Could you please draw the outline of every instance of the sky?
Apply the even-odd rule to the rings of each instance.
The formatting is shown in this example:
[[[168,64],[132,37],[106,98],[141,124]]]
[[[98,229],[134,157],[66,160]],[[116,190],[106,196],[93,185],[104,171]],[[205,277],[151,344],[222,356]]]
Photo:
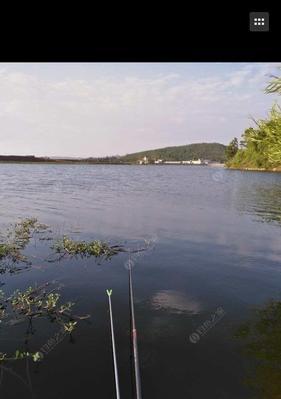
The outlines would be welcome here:
[[[253,125],[252,118],[257,119],[266,117],[271,105],[278,100],[278,95],[265,95],[264,90],[272,74],[276,74],[278,64],[268,63],[26,63],[6,64],[0,62],[0,155],[25,155],[79,157],[119,155],[150,149],[201,142],[216,142],[227,144],[235,136],[239,138],[246,128]]]

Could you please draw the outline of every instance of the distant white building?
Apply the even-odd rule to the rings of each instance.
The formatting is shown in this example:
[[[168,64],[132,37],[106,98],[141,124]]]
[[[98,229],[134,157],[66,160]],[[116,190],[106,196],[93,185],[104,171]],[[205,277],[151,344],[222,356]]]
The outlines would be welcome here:
[[[148,164],[148,162],[149,162],[147,157],[145,156],[144,155],[143,159],[139,160],[138,163],[139,164]]]
[[[160,159],[154,161],[154,164],[160,164],[177,165],[207,165],[208,163],[209,162],[200,159],[194,160],[172,161],[174,160],[167,161]],[[138,162],[142,164],[145,163],[147,163],[143,160],[142,160]]]
[[[192,164],[197,165],[201,165],[203,162],[202,163],[201,159],[197,159],[199,160],[194,160],[193,159]]]

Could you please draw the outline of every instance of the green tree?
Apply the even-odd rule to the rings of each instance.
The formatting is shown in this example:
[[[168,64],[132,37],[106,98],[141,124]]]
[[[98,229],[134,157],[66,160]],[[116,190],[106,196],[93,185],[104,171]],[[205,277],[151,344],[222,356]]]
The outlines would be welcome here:
[[[240,149],[236,152],[234,139],[227,148],[226,152],[228,161],[227,165],[236,168],[259,168],[266,169],[281,168],[281,109],[279,105],[275,103],[272,107],[267,118],[258,120],[254,120],[255,127],[251,127],[245,130],[241,138],[240,145]],[[272,76],[272,80],[265,89],[266,93],[276,93],[281,94],[281,76]]]
[[[238,139],[235,137],[230,143],[227,147],[226,150],[226,154],[227,160],[229,160],[233,158],[236,154],[237,153],[239,148],[238,143]]]

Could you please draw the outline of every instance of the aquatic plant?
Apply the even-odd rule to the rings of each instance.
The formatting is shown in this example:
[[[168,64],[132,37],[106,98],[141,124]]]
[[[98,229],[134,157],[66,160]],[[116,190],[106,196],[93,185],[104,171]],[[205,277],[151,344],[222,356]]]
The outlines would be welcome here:
[[[113,256],[121,252],[125,252],[124,248],[120,245],[110,245],[109,243],[99,240],[84,241],[80,240],[75,240],[65,235],[61,238],[55,240],[53,237],[41,234],[47,231],[50,232],[49,226],[39,223],[36,218],[29,218],[21,220],[11,227],[4,234],[0,234],[0,275],[7,271],[10,273],[16,273],[32,266],[32,262],[26,255],[24,251],[31,240],[41,233],[38,240],[53,240],[54,242],[50,249],[55,252],[55,258],[52,253],[47,259],[41,259],[50,262],[56,262],[66,257],[81,257],[79,258],[92,257],[108,260]]]
[[[16,350],[14,355],[11,355],[9,356],[5,353],[0,352],[0,364],[4,362],[5,361],[22,360],[23,359],[30,358],[35,362],[41,361],[43,358],[41,352],[32,352]]]
[[[59,304],[60,296],[59,292],[52,292],[56,289],[47,292],[48,282],[42,286],[38,287],[30,287],[24,291],[17,290],[8,298],[0,302],[0,308],[6,309],[10,308],[14,316],[18,319],[22,317],[26,318],[43,317],[47,316],[59,323],[63,324],[66,317],[68,321],[71,317],[70,312],[74,304],[71,301],[64,304]]]
[[[24,254],[23,251],[29,243],[32,238],[37,234],[43,233],[49,226],[39,223],[36,218],[28,218],[20,221],[16,223],[5,232],[1,234],[0,243],[0,273],[4,273],[7,269],[12,273],[22,269],[20,268],[12,267],[17,263],[23,263],[26,265],[32,264]]]
[[[10,297],[6,297],[3,291],[0,291],[0,325],[2,329],[5,324],[12,326],[20,322],[28,321],[28,332],[34,333],[32,323],[35,318],[46,318],[60,325],[67,334],[72,334],[77,325],[78,321],[89,317],[88,315],[84,316],[77,316],[72,314],[73,302],[60,303],[60,294],[56,291],[57,289],[48,290],[49,282],[39,287],[30,287],[24,291],[16,290]],[[14,355],[8,355],[4,352],[0,352],[0,361],[15,360],[22,359],[28,357],[32,358],[33,361],[39,361],[42,357],[38,351],[33,353],[28,351],[23,351],[17,350]]]
[[[67,323],[64,323],[64,330],[69,333],[73,333],[72,332],[74,329],[77,323],[77,321],[71,321]]]

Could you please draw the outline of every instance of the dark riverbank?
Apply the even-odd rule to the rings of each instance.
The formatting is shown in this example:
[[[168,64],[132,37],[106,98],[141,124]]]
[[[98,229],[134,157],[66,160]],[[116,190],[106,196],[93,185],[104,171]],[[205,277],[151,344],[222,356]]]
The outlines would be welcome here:
[[[51,158],[46,157],[24,156],[17,156],[13,155],[9,156],[0,155],[0,163],[36,163],[67,164],[101,164],[122,165],[122,164],[126,165],[131,164],[128,162],[118,161],[118,159],[106,158],[87,158],[83,159]]]
[[[0,163],[16,164],[21,163],[34,164],[32,163],[41,164],[58,164],[62,165],[67,164],[82,164],[86,165],[90,164],[95,165],[139,165],[138,163],[134,162],[125,161],[117,158],[112,157],[98,158],[71,159],[67,158],[50,158],[46,157],[24,156],[5,156],[1,155],[0,158]],[[161,166],[182,166],[180,165],[189,166],[202,166],[219,167],[223,167],[224,164],[216,162],[211,162],[208,164],[178,164],[166,163],[157,164],[153,162],[150,162],[146,165],[141,165],[144,166],[150,165]]]

